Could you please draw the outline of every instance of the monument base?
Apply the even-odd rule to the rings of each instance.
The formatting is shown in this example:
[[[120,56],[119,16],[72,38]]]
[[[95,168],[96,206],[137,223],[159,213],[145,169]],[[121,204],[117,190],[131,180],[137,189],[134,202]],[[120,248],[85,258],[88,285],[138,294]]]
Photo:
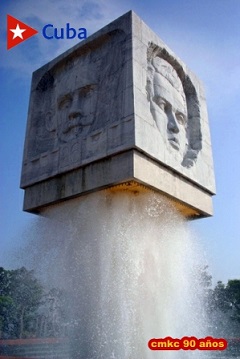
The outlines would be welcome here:
[[[72,198],[96,191],[102,190],[107,188],[111,191],[121,190],[142,191],[154,191],[159,192],[170,199],[181,213],[186,217],[190,219],[211,216],[213,212],[212,207],[211,193],[209,193],[196,184],[191,182],[169,168],[151,159],[142,153],[135,150],[131,150],[91,163],[85,166],[55,177],[46,180],[25,188],[24,206],[23,210],[34,213],[39,213],[44,207]]]

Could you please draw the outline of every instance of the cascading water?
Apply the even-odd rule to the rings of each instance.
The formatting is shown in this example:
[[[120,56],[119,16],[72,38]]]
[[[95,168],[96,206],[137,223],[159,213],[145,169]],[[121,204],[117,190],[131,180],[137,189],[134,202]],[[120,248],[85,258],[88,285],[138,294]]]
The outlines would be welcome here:
[[[206,319],[201,305],[202,297],[202,290],[198,280],[198,271],[204,262],[196,240],[189,230],[185,219],[180,216],[170,203],[160,195],[151,193],[135,193],[127,191],[118,191],[105,190],[44,209],[41,217],[37,217],[31,233],[27,251],[31,253],[29,260],[29,266],[33,267],[48,288],[59,288],[66,293],[64,325],[65,333],[71,337],[70,358],[87,359],[113,358],[124,359],[182,358],[200,357],[200,351],[151,351],[147,344],[151,338],[192,336],[201,337],[206,335]]]

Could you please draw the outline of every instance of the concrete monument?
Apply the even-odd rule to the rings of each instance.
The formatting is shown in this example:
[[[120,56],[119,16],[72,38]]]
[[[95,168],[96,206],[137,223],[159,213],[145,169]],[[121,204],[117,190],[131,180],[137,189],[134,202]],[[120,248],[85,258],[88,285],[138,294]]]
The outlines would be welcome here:
[[[95,191],[111,187],[112,189],[153,190],[160,192],[169,197],[186,216],[194,218],[212,215],[212,196],[215,192],[213,166],[206,103],[203,90],[199,81],[179,58],[131,11],[124,15],[33,73],[22,173],[21,186],[25,191],[24,210],[37,213],[44,207],[54,203]]]

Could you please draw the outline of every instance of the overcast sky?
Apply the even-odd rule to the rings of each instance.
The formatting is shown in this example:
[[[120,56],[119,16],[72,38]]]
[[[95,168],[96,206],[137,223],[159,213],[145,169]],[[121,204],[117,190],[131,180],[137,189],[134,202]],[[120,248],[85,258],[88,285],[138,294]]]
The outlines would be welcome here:
[[[146,2],[124,0],[110,1],[105,0],[91,1],[56,1],[44,0],[36,2],[31,0],[8,1],[0,2],[0,45],[1,49],[0,64],[0,89],[1,107],[0,128],[2,137],[0,142],[1,174],[1,225],[0,265],[8,268],[13,265],[8,254],[13,249],[22,246],[26,229],[34,219],[34,215],[22,212],[23,191],[19,189],[22,156],[32,72],[65,50],[75,45],[76,40],[46,40],[40,34],[10,50],[6,51],[6,15],[10,14],[40,31],[48,22],[59,28],[64,26],[69,22],[74,28],[85,27],[90,35],[102,27],[131,9],[138,14],[188,66],[204,83],[207,99],[217,186],[217,194],[214,199],[214,217],[192,222],[191,227],[198,233],[209,259],[210,271],[213,275],[214,281],[240,278],[240,247],[239,224],[240,220],[239,209],[240,198],[239,194],[240,162],[240,59],[240,0],[150,0]]]

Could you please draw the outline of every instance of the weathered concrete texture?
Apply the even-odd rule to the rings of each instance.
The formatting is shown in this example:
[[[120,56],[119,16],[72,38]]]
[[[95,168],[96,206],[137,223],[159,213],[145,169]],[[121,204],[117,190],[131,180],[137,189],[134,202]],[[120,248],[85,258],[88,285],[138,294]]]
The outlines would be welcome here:
[[[211,197],[215,191],[211,145],[205,99],[201,84],[182,62],[134,13],[129,12],[38,70],[33,75],[22,171],[21,187],[25,189],[24,210],[38,212],[44,206],[89,192],[124,183],[138,183],[164,193],[185,208],[191,209],[187,216],[204,216],[212,214]]]
[[[152,157],[173,168],[187,178],[203,187],[211,193],[215,193],[215,186],[208,119],[206,105],[203,88],[200,82],[196,77],[186,66],[146,25],[140,18],[133,16],[133,67],[134,97],[136,146]],[[147,57],[141,56],[141,53],[147,53]],[[151,114],[149,117],[149,109]]]
[[[109,188],[117,190],[124,188],[129,190],[142,191],[143,186],[150,189],[159,191],[167,196],[175,202],[178,208],[185,216],[195,218],[210,215],[212,214],[212,206],[211,195],[174,172],[135,150],[131,150],[109,157],[101,161],[97,161],[70,172],[39,183],[26,189],[24,201],[24,209],[33,212],[40,212],[44,207],[50,203],[52,204],[94,191]]]

